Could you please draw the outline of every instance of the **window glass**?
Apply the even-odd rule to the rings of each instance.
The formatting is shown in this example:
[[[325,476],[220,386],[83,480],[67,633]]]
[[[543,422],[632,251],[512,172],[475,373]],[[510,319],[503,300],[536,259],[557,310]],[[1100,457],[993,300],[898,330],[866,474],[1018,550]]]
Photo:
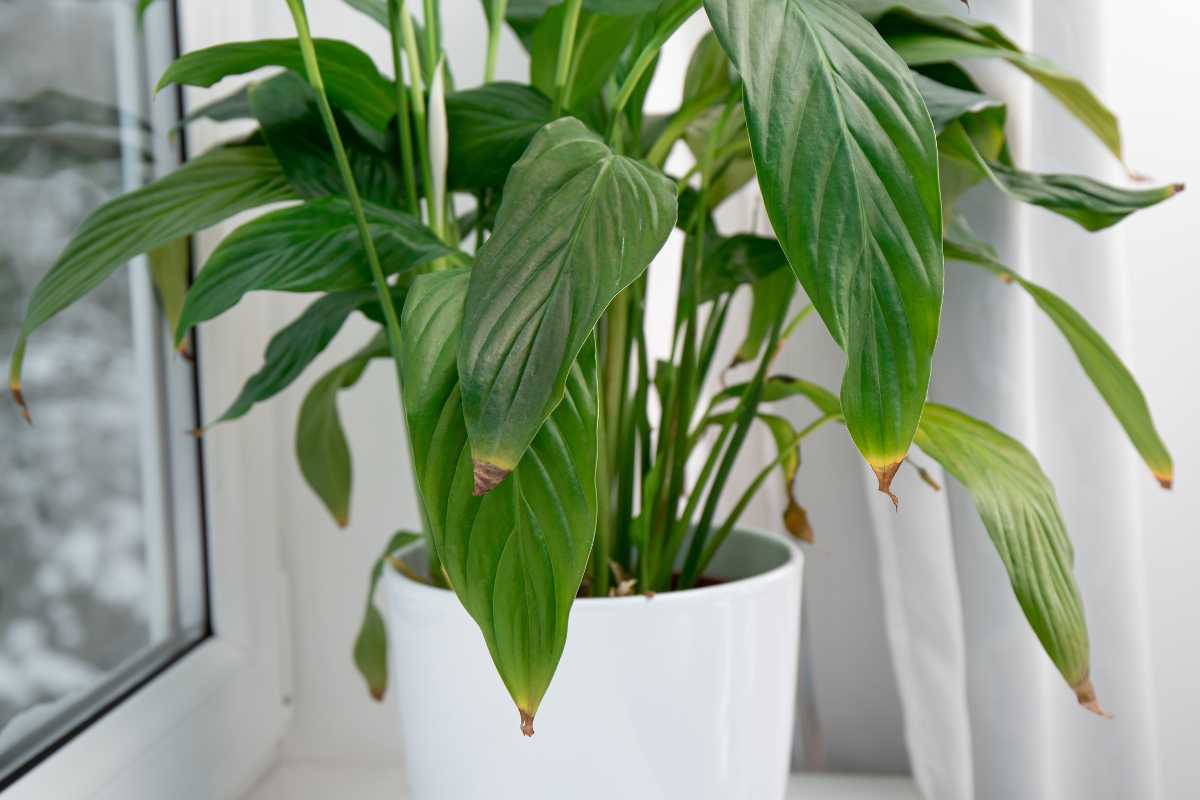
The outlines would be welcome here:
[[[198,442],[184,433],[195,426],[194,366],[171,352],[146,260],[140,258],[32,335],[24,365],[24,389],[35,424],[30,428],[6,401],[0,408],[0,787],[206,635]],[[148,76],[162,70],[175,42],[170,3],[158,3],[142,31],[136,23],[136,0],[0,0],[0,363],[5,373],[29,296],[86,215],[107,199],[151,180],[178,160],[179,141],[166,134],[177,116],[177,99],[168,92],[151,104]]]

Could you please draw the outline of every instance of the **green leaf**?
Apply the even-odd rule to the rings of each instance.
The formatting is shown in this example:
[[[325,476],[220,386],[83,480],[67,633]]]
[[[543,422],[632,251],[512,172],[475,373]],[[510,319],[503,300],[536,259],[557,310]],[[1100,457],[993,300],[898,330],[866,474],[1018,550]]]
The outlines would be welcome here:
[[[247,223],[226,238],[211,255],[188,294],[176,336],[180,341],[190,327],[211,319],[236,305],[247,292],[263,290],[298,292],[330,292],[368,287],[372,281],[350,203],[342,197],[324,197],[267,214]],[[385,275],[410,272],[437,259],[457,255],[457,251],[444,245],[432,232],[407,213],[365,203],[365,214]]]
[[[979,151],[976,143],[959,121],[950,125],[938,140],[943,157],[973,167],[1008,195],[1020,201],[1045,208],[1074,221],[1089,231],[1101,230],[1116,224],[1131,214],[1169,199],[1183,190],[1182,183],[1147,189],[1133,190],[1112,186],[1084,176],[1029,173],[998,162],[987,160]]]
[[[575,109],[583,108],[598,95],[618,66],[622,54],[632,40],[637,28],[628,18],[600,15],[583,10],[579,19],[568,82],[569,94],[563,98],[563,107]],[[545,95],[553,96],[555,89],[555,75],[564,16],[564,6],[560,5],[547,12],[533,31],[531,47],[530,83]]]
[[[705,236],[706,240],[714,238],[714,245],[704,258],[700,284],[700,299],[702,303],[733,291],[743,284],[757,284],[787,267],[788,260],[776,239],[749,234],[740,234],[730,237]]]
[[[1174,476],[1172,459],[1154,424],[1146,398],[1129,370],[1104,339],[1081,314],[1059,296],[1023,277],[1000,263],[991,249],[977,240],[961,220],[956,220],[946,235],[946,257],[981,266],[1009,283],[1015,283],[1026,291],[1065,337],[1084,370],[1160,484],[1165,488],[1171,488]]]
[[[171,330],[175,329],[181,316],[184,302],[191,281],[191,259],[190,240],[181,238],[153,250],[148,255],[150,274],[158,296],[161,308]]]
[[[848,361],[842,385],[842,401],[851,437],[878,475],[883,490],[908,451],[924,406],[942,300],[941,205],[934,129],[910,72],[864,19],[835,0],[706,0],[705,6],[716,33],[742,77],[747,120],[766,209],[790,264]]]
[[[389,24],[387,0],[342,0],[348,5],[358,11],[374,20],[387,29]]]
[[[1119,159],[1123,159],[1122,140],[1119,124],[1115,116],[1080,80],[1066,73],[1049,60],[1026,53],[994,26],[946,14],[923,13],[894,2],[886,9],[877,8],[882,4],[868,0],[872,5],[877,27],[888,42],[908,64],[915,66],[982,58],[1000,58],[1024,72],[1046,89],[1073,115],[1078,119]]]
[[[674,226],[676,211],[675,186],[669,179],[639,162],[616,154],[578,121],[567,117],[542,128],[508,178],[493,235],[479,251],[472,274],[459,358],[463,402],[482,491],[487,491],[518,463],[532,439],[561,398],[573,363],[611,300],[644,272]]]
[[[136,12],[139,23],[144,20],[145,14],[149,8],[157,0],[138,0],[138,3]]]
[[[804,397],[820,411],[823,416],[841,416],[841,404],[837,397],[826,389],[809,381],[785,375],[776,375],[771,377],[764,383],[761,402],[766,403],[778,402],[795,397]],[[740,400],[751,384],[744,383],[728,387],[715,396],[712,402],[713,407],[734,400]]]
[[[242,211],[273,202],[291,199],[295,197],[270,151],[261,147],[236,147],[214,149],[154,183],[109,201],[88,216],[58,260],[33,290],[17,347],[47,320],[91,291],[128,260],[207,228]]]
[[[783,270],[778,270],[769,276],[751,285],[752,301],[746,334],[735,355],[732,366],[738,365],[756,360],[772,329],[789,310],[795,291],[795,282],[790,272]]]
[[[554,119],[550,100],[534,88],[514,83],[494,82],[478,88],[449,94],[446,103],[447,120],[450,133],[449,166],[449,186],[456,190],[502,187],[512,166],[519,160],[538,130]]]
[[[930,114],[936,134],[940,134],[952,123],[968,115],[992,115],[993,124],[1002,132],[1006,115],[1006,107],[1004,103],[978,92],[960,89],[938,82],[918,73],[914,73],[916,85]]]
[[[544,423],[511,477],[484,498],[474,496],[470,449],[456,366],[460,332],[465,329],[464,308],[471,275],[465,271],[444,271],[419,277],[413,284],[402,325],[405,402],[418,486],[423,498],[435,547],[455,592],[480,627],[500,675],[518,707],[526,735],[533,734],[533,718],[556,668],[566,640],[568,616],[586,567],[597,520],[597,372],[594,340],[589,339],[570,371],[562,401]]]
[[[806,512],[800,505],[795,494],[795,482],[801,462],[799,435],[792,424],[785,418],[769,414],[759,414],[758,418],[769,430],[778,451],[779,468],[782,474],[787,501],[787,505],[782,516],[786,531],[796,539],[810,543],[814,541],[813,532]]]
[[[1020,443],[986,424],[945,406],[928,404],[916,440],[923,451],[938,462],[967,489],[1009,575],[1017,600],[1048,655],[1076,694],[1080,703],[1099,713],[1099,708],[1089,674],[1089,643],[1083,607],[1072,572],[1073,551],[1051,483],[1035,459]]]
[[[351,44],[337,40],[317,39],[315,45],[321,73],[331,105],[355,113],[374,128],[385,131],[390,121],[396,114],[396,97],[392,82],[381,74],[369,56]],[[294,38],[227,43],[191,52],[181,57],[170,66],[159,81],[158,90],[172,84],[208,87],[226,77],[248,73],[266,67],[282,67],[304,77],[305,71],[298,41]]]
[[[354,645],[353,656],[356,667],[367,683],[368,690],[375,701],[382,701],[385,697],[389,682],[388,667],[387,636],[385,621],[374,600],[378,585],[393,553],[420,539],[420,534],[400,531],[394,534],[372,568],[364,616]]]
[[[303,198],[346,194],[345,186],[319,110],[317,95],[304,79],[292,73],[286,73],[270,80],[250,87],[247,98],[266,140],[282,166],[291,184]],[[335,117],[360,194],[367,200],[381,204],[393,204],[402,193],[403,180],[395,154],[385,151],[384,137],[379,134],[377,143],[370,141],[341,114],[335,111]]]
[[[348,524],[352,484],[352,465],[349,447],[337,408],[338,392],[356,385],[372,358],[388,357],[389,351],[382,331],[364,348],[320,379],[310,390],[302,403],[298,419],[295,440],[296,458],[306,482],[323,503],[339,526],[344,527]]]
[[[375,299],[375,291],[372,287],[328,294],[313,303],[298,317],[274,336],[267,347],[262,368],[248,379],[235,401],[216,422],[224,422],[239,418],[249,411],[255,404],[269,399],[288,387],[327,346],[341,329],[352,312]]]

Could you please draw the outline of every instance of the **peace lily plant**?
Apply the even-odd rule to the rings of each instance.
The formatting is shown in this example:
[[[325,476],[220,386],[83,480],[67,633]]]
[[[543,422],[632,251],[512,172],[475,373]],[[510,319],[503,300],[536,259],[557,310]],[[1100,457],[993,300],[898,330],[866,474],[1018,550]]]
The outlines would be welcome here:
[[[302,0],[288,0],[297,38],[224,44],[185,55],[168,69],[159,86],[202,86],[268,66],[282,69],[191,116],[256,120],[256,131],[201,155],[165,178],[107,203],[92,215],[33,293],[11,366],[11,393],[24,410],[20,369],[27,339],[137,254],[153,253],[166,312],[181,350],[195,325],[219,316],[251,291],[311,292],[316,300],[269,342],[262,367],[217,422],[232,421],[293,383],[355,313],[379,327],[359,352],[315,382],[300,410],[295,449],[305,478],[339,524],[347,521],[351,489],[350,456],[335,402],[375,358],[395,362],[431,566],[425,580],[453,590],[479,626],[527,734],[565,647],[569,611],[577,596],[665,592],[694,587],[764,483],[779,470],[792,500],[781,510],[787,531],[808,541],[812,531],[792,492],[804,437],[831,421],[842,424],[886,494],[915,443],[970,492],[1032,628],[1080,703],[1097,713],[1084,611],[1072,573],[1072,549],[1050,481],[1023,444],[964,412],[926,401],[943,299],[943,268],[985,270],[1030,296],[1058,329],[1154,476],[1169,489],[1173,466],[1134,378],[1094,328],[1064,300],[1010,269],[972,234],[956,208],[965,191],[982,182],[1096,232],[1172,196],[1182,187],[1118,188],[1083,176],[1035,174],[1016,164],[1006,143],[1005,104],[984,94],[963,62],[998,58],[1037,81],[1122,161],[1121,135],[1114,115],[1079,81],[1020,48],[998,30],[930,0],[484,0],[489,33],[483,84],[459,89],[444,45],[439,0],[424,0],[419,27],[404,0],[346,0],[388,29],[392,45],[391,78],[351,43],[312,38]],[[686,235],[669,361],[647,356],[648,267],[675,227]],[[838,391],[774,371],[775,354],[812,311],[846,356]],[[677,111],[657,116],[642,107],[664,43],[702,8],[714,30],[694,49]],[[183,239],[248,209],[284,203],[227,236],[179,302],[186,275],[168,258]],[[776,236],[718,231],[713,212],[755,178]],[[375,697],[387,684],[385,624],[370,600],[354,656]],[[779,456],[743,488],[729,481],[752,427],[761,424],[774,436]],[[494,81],[498,41],[506,24],[530,52],[529,84]],[[732,372],[715,358],[735,299],[745,288],[752,304]],[[815,417],[800,429],[770,409],[796,395],[811,401]],[[690,149],[696,165],[682,175],[663,171],[676,144]],[[387,555],[413,537],[399,534]]]

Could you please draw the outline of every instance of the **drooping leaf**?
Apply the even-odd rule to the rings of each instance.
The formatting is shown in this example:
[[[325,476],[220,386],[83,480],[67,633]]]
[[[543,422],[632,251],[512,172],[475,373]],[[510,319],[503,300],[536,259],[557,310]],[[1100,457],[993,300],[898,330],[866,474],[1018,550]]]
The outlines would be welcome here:
[[[376,298],[374,288],[365,288],[328,294],[313,303],[296,319],[273,336],[267,347],[262,368],[248,379],[237,398],[216,422],[230,421],[245,415],[255,404],[271,398],[289,386],[328,345],[340,330],[352,312]]]
[[[561,399],[572,365],[611,300],[643,273],[674,225],[676,212],[674,183],[641,163],[613,154],[602,140],[574,119],[567,118],[543,127],[509,175],[493,235],[478,253],[472,275],[459,357],[463,404],[482,491],[487,491],[515,467],[538,430]]]
[[[80,299],[133,257],[170,244],[250,208],[295,198],[277,162],[266,147],[232,147],[213,150],[152,184],[109,201],[89,215],[52,268],[35,287],[28,306],[18,345],[55,314]]]
[[[461,190],[502,187],[512,166],[519,160],[537,131],[554,119],[550,100],[534,88],[514,83],[494,82],[484,86],[450,94],[447,98],[446,106],[450,136],[449,182],[452,189]]]
[[[243,225],[217,246],[189,291],[176,335],[179,340],[191,326],[213,318],[237,304],[246,292],[264,290],[299,292],[335,292],[371,286],[372,280],[350,202],[340,197],[325,197],[270,213]],[[365,203],[366,218],[385,275],[409,272],[441,257],[456,257],[457,251],[444,245],[431,231],[407,213]]]
[[[706,0],[705,5],[718,37],[742,77],[747,119],[764,200],[772,223],[790,264],[848,361],[842,387],[842,402],[851,436],[886,488],[912,442],[926,397],[942,299],[941,206],[934,129],[909,70],[863,18],[835,0]]]
[[[801,462],[798,433],[790,421],[780,416],[769,414],[759,414],[758,418],[768,429],[779,453],[779,466],[783,479],[787,503],[782,519],[788,533],[798,540],[812,543],[813,533],[806,511],[800,506],[795,494],[795,483]]]
[[[1147,189],[1126,189],[1106,184],[1084,176],[1031,173],[997,162],[987,160],[959,121],[949,125],[939,139],[940,151],[944,157],[972,166],[1004,192],[1017,200],[1047,209],[1074,221],[1089,231],[1101,230],[1116,224],[1131,214],[1169,199],[1183,190],[1182,183]]]
[[[393,554],[421,538],[420,534],[401,531],[394,534],[372,568],[364,616],[354,645],[353,656],[356,667],[364,679],[371,695],[377,701],[382,701],[385,697],[389,681],[386,625],[382,615],[375,603],[375,594],[380,580]]]
[[[175,329],[180,318],[191,278],[190,244],[188,239],[179,239],[150,251],[148,258],[150,274],[164,315],[171,330]]]
[[[864,7],[888,43],[911,65],[916,66],[983,58],[1003,59],[1031,77],[1048,91],[1119,159],[1123,159],[1122,140],[1119,124],[1114,114],[1078,79],[1062,70],[1049,60],[1025,52],[993,25],[943,13],[928,4],[921,10],[912,8],[912,3],[881,3],[876,0],[850,0],[850,4]]]
[[[321,73],[330,102],[334,107],[354,113],[376,129],[386,130],[389,122],[396,114],[396,97],[392,82],[381,74],[369,56],[349,43],[337,40],[317,39],[315,45]],[[172,64],[159,80],[158,91],[171,84],[208,87],[226,77],[248,73],[265,67],[282,67],[304,77],[305,72],[298,39],[276,39],[222,44],[187,53]]]
[[[777,271],[751,285],[752,301],[746,334],[735,355],[733,365],[743,364],[755,360],[769,336],[770,332],[787,312],[795,292],[795,282],[791,272],[784,270]]]
[[[423,498],[436,551],[457,594],[482,631],[498,671],[521,713],[523,733],[532,736],[534,715],[551,680],[565,644],[568,616],[586,567],[597,521],[597,372],[594,340],[588,340],[570,371],[562,401],[541,428],[511,477],[485,497],[475,497],[471,455],[456,366],[470,274],[464,271],[445,271],[422,276],[414,282],[402,324],[405,404],[418,486]]]
[[[1172,459],[1154,424],[1146,398],[1129,370],[1100,334],[1082,315],[1062,298],[1004,266],[989,247],[978,241],[961,220],[956,220],[946,235],[946,253],[949,258],[981,266],[1009,283],[1018,285],[1026,291],[1065,337],[1084,370],[1160,484],[1166,489],[1172,486],[1174,475]]]
[[[262,133],[298,194],[304,197],[317,197],[345,194],[345,187],[319,110],[317,96],[306,80],[293,73],[286,73],[265,82],[251,86],[248,91],[249,104],[260,124]],[[361,197],[378,204],[394,204],[402,192],[403,178],[398,167],[399,159],[385,150],[382,134],[373,143],[335,110],[335,119]]]
[[[1009,575],[1017,600],[1044,648],[1082,704],[1096,712],[1100,711],[1089,675],[1089,641],[1083,607],[1073,575],[1073,551],[1053,488],[1034,457],[1018,442],[982,422],[942,405],[928,404],[916,440],[924,452],[937,461],[967,489]]]
[[[314,384],[303,401],[298,417],[295,441],[296,458],[304,478],[340,527],[348,525],[352,485],[352,465],[349,447],[337,408],[337,396],[340,391],[355,386],[372,359],[389,356],[386,340],[382,332],[354,356],[339,365]]]

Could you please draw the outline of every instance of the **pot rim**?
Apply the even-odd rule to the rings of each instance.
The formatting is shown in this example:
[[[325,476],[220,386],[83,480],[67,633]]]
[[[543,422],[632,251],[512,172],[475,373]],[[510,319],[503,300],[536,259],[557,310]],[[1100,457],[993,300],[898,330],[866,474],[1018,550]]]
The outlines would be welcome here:
[[[724,546],[729,546],[742,537],[752,537],[767,540],[782,547],[786,552],[786,558],[782,563],[764,572],[714,585],[648,595],[638,594],[625,597],[592,597],[576,598],[575,605],[583,604],[586,608],[602,608],[650,602],[668,604],[698,600],[719,599],[723,596],[753,591],[787,579],[794,573],[799,573],[804,564],[804,552],[795,541],[785,536],[749,527],[734,529],[733,534]],[[385,574],[391,580],[397,579],[411,591],[432,599],[437,597],[458,600],[453,591],[414,580],[388,564]],[[395,552],[401,558],[424,547],[426,543],[420,539]]]

